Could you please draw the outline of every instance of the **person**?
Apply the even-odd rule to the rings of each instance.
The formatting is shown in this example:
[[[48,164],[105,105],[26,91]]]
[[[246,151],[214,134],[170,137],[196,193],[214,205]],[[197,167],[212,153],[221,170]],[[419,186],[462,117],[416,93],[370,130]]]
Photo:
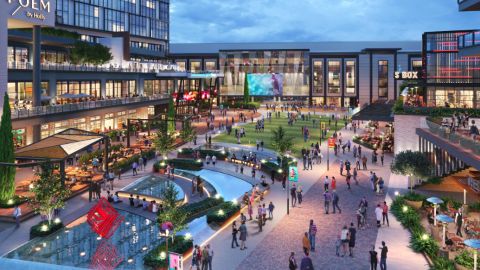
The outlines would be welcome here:
[[[263,220],[261,206],[259,203],[257,210],[257,223],[259,227],[259,232],[262,232]]]
[[[157,203],[154,199],[153,203],[152,212],[157,213],[158,211],[159,203]]]
[[[304,257],[301,262],[300,269],[301,270],[314,270],[313,264],[311,259],[308,256],[308,254],[304,254]]]
[[[130,194],[129,200],[130,206],[134,206],[134,201],[133,194]]]
[[[336,187],[336,181],[335,177],[332,177],[331,186],[331,187],[333,191]]]
[[[382,152],[381,157],[381,163],[383,167],[384,164],[384,152]]]
[[[145,198],[144,197],[142,202],[143,210],[147,210],[148,208],[147,202]]]
[[[349,243],[348,236],[349,232],[348,229],[346,225],[345,224],[341,232],[341,238],[343,253],[342,257],[344,257],[346,255],[347,245],[348,241]]]
[[[75,174],[74,174],[71,181],[73,185],[77,185],[76,184],[77,179]]]
[[[317,231],[317,228],[313,221],[314,220],[310,220],[310,222],[308,234],[308,238],[312,252],[313,251],[315,250],[315,239]]]
[[[308,238],[308,234],[309,233],[305,232],[303,237],[302,239],[303,247],[303,251],[305,255],[308,255],[309,254],[310,246],[309,240]]]
[[[297,198],[296,195],[296,191],[295,184],[292,185],[294,186],[290,189],[290,193],[292,200],[292,207],[294,207],[296,203]]]
[[[140,200],[138,194],[134,201],[134,207],[139,207],[140,205]]]
[[[110,182],[109,190],[113,190],[113,185],[115,177],[114,172],[113,174],[113,170],[110,170],[109,177],[109,184]]]
[[[16,229],[20,227],[20,221],[21,211],[20,207],[17,206],[19,205],[15,205],[14,208],[15,209],[13,213],[13,216],[16,223],[15,229],[16,227]]]
[[[253,209],[252,202],[250,199],[248,202],[248,213],[250,217],[250,220],[252,220]],[[252,192],[252,198],[254,194]]]
[[[212,163],[213,167],[215,167],[216,161],[217,159],[215,155],[213,155],[212,158]]]
[[[107,191],[107,202],[113,202],[113,198],[111,194],[110,195],[110,191]]]
[[[470,225],[467,223],[465,227],[465,232],[469,234],[475,234],[473,235],[477,236],[480,234],[470,228]]]
[[[329,180],[327,175],[324,181],[324,188],[325,192],[328,191]]]
[[[324,202],[326,214],[329,214],[329,204],[331,200],[331,196],[329,192],[328,194],[328,191],[325,191],[323,194],[323,195],[325,198],[325,204]]]
[[[386,261],[387,257],[388,249],[386,246],[384,241],[382,241],[381,256],[380,264],[380,268],[381,270],[385,270],[387,269],[386,265]]]
[[[170,163],[170,172],[172,177],[172,181],[174,178],[174,167],[173,163]]]
[[[353,178],[356,182],[356,185],[358,185],[358,182],[356,178],[357,178],[357,171],[355,167],[353,170]]]
[[[270,174],[271,172],[271,179],[273,185],[274,183],[275,169],[272,167]]]
[[[291,254],[289,258],[289,270],[294,270],[298,268],[298,267],[295,260],[294,256],[294,252],[291,252]]]
[[[265,204],[264,202],[261,208],[262,212],[263,224],[264,227],[266,222],[267,207],[266,209]]]
[[[282,182],[283,190],[285,190],[286,184],[287,175],[285,171],[282,176]]]
[[[300,185],[297,189],[297,196],[299,207],[300,208],[301,208],[302,200],[303,199],[302,188]]]
[[[372,248],[370,252],[369,250],[369,255],[371,266],[371,270],[375,270],[377,269],[378,259],[378,254],[375,250],[375,246],[372,246]]]
[[[337,234],[337,237],[335,239],[335,246],[336,248],[335,255],[340,256],[341,246],[341,235],[339,234]]]
[[[207,248],[207,246],[204,246],[203,250],[201,252],[202,261],[202,265],[201,269],[204,270],[208,270],[208,266],[209,262],[208,263],[209,252]]]
[[[378,188],[379,192],[378,194],[379,196],[383,195],[383,193],[384,181],[382,177],[380,177],[378,181]]]
[[[335,212],[336,207],[339,211],[339,214],[341,214],[341,210],[338,205],[339,197],[337,193],[336,194],[336,190],[333,190],[333,195],[332,193],[333,199],[333,213],[335,213]]]
[[[237,236],[238,230],[236,226],[236,221],[233,221],[232,226],[232,245],[231,243],[232,248],[235,248],[234,244],[235,242],[237,248],[239,245],[237,241]]]
[[[349,159],[346,159],[345,164],[345,169],[347,172],[347,174],[349,174],[351,167],[351,163],[347,160]]]
[[[271,200],[270,203],[268,207],[269,214],[269,218],[272,219],[273,217],[273,211],[275,208],[275,207],[272,202]]]
[[[349,229],[349,256],[353,257],[354,255],[354,250],[356,238],[356,229],[354,227],[354,223],[352,222],[350,223],[351,227]]]
[[[98,161],[97,157],[94,157],[92,165],[93,165],[93,166],[92,170],[97,169],[98,172]]]
[[[343,161],[340,161],[340,175],[343,175],[343,171],[344,165]]]
[[[262,140],[260,144],[261,146],[261,151],[265,150],[264,149],[264,141]]]
[[[135,162],[134,161],[132,165],[133,171],[133,176],[138,175],[137,170],[137,163]]]
[[[139,155],[138,163],[137,163],[139,171],[142,171],[143,163],[143,158],[140,156]]]
[[[389,228],[388,212],[388,207],[386,201],[384,201],[384,204],[382,209],[383,221],[383,225],[385,225],[385,218],[387,221],[387,225]]]
[[[367,170],[367,157],[366,159],[365,154],[362,159],[363,165],[363,169],[366,170]]]
[[[117,191],[114,196],[114,201],[115,203],[122,202],[122,200],[119,200],[119,196]]]
[[[191,191],[192,195],[191,196],[193,197],[195,193],[196,187],[196,180],[194,176],[192,179]]]
[[[246,244],[245,243],[247,239],[248,235],[247,226],[245,224],[245,220],[243,220],[241,221],[240,232],[240,238],[238,238],[242,241],[241,244],[241,248],[239,249],[243,250],[247,248]]]
[[[209,154],[207,154],[206,159],[206,164],[209,165],[210,163],[211,158]]]
[[[455,218],[455,222],[457,226],[457,230],[456,235],[462,237],[463,237],[461,232],[463,220],[463,215],[461,209],[460,207],[457,212]]]
[[[196,266],[196,269],[199,270],[199,257],[200,253],[198,245],[194,245],[194,249],[192,253],[192,260],[190,268],[190,270],[192,270],[192,267],[195,266]]]
[[[153,208],[154,203],[155,204],[154,200],[150,201],[150,204],[148,206],[148,211],[151,212],[152,212]]]

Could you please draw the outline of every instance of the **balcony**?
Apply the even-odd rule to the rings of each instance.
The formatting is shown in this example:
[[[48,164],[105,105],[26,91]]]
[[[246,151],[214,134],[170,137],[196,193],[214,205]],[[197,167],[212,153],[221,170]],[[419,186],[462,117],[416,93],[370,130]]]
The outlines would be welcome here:
[[[479,11],[480,9],[480,0],[457,0],[458,5],[459,7],[459,11]]]
[[[480,30],[476,30],[474,31],[470,31],[463,35],[459,35],[458,38],[458,47],[459,53],[458,51],[459,56],[466,57],[479,57],[480,55]]]
[[[152,96],[127,97],[104,100],[89,101],[74,103],[75,104],[53,105],[43,106],[28,108],[20,108],[11,110],[12,115],[11,118],[14,119],[26,118],[36,116],[42,116],[56,114],[60,114],[68,112],[75,112],[100,108],[138,103],[166,99],[170,98],[168,94],[156,94]]]

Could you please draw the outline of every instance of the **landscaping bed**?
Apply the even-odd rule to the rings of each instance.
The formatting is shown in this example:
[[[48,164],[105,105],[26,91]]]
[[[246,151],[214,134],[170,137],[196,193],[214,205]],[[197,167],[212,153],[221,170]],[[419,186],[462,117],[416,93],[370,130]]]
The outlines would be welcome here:
[[[200,170],[203,166],[204,165],[202,161],[198,161],[182,159],[163,159],[165,160],[158,161],[154,163],[152,171],[157,172],[164,173],[168,164],[173,163],[175,169],[176,168],[186,168],[190,170]]]
[[[228,157],[230,153],[228,151],[224,151],[204,150],[195,150],[200,152],[200,158],[205,158],[207,154],[210,156],[211,156],[215,155],[218,159],[222,158],[223,159]],[[177,154],[177,158],[193,158],[192,154],[194,150],[191,148],[184,148],[180,150],[179,150]]]
[[[38,223],[38,224],[31,227],[30,232],[30,240],[37,237],[46,237],[54,233],[59,230],[63,227],[63,225],[62,221],[58,219],[58,223],[54,220],[52,220],[50,226],[48,221],[42,221]]]
[[[211,210],[209,212],[207,215],[207,223],[215,222],[220,226],[222,226],[232,220],[231,219],[231,218],[235,218],[239,213],[241,208],[241,204],[239,203],[234,203],[230,201],[226,202],[225,202]]]
[[[114,172],[117,176],[117,172],[120,168],[122,173],[123,173],[133,168],[132,167],[133,162],[138,162],[138,160],[140,156],[139,154],[136,154],[128,158],[118,162],[113,165]],[[155,153],[155,149],[151,147],[151,149],[142,152],[142,157],[147,156],[148,160],[150,160],[154,158]]]
[[[198,202],[190,204],[185,204],[181,207],[187,214],[187,216],[191,216],[207,210],[224,203],[224,198],[222,197],[217,198],[215,197],[210,197]]]
[[[157,246],[147,253],[144,257],[144,264],[157,269],[167,269],[166,258],[159,255],[163,252],[167,253],[166,252],[166,246],[164,241],[163,243]],[[178,236],[174,238],[174,242],[171,244],[171,238],[168,238],[169,243],[168,250],[170,252],[181,254],[185,257],[188,254],[193,250],[193,241],[192,237],[188,238],[184,236]]]
[[[21,197],[17,195],[13,195],[11,199],[7,200],[0,201],[0,208],[12,208],[16,205],[19,205],[28,200],[23,196]]]

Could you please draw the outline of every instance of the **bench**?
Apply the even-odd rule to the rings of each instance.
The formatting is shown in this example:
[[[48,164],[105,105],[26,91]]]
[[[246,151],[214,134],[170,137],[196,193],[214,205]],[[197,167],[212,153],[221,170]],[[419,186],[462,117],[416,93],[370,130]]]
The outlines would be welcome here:
[[[253,162],[248,162],[244,161],[241,159],[233,159],[232,157],[231,162],[234,163],[243,164],[247,166],[254,167],[258,169],[259,166],[254,164]]]

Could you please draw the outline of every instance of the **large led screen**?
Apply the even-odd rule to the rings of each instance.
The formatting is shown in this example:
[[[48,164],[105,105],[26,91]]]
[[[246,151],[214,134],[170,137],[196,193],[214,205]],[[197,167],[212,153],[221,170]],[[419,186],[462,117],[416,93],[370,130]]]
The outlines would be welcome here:
[[[247,74],[248,86],[250,95],[271,96],[279,96],[283,95],[283,75],[279,74]]]

